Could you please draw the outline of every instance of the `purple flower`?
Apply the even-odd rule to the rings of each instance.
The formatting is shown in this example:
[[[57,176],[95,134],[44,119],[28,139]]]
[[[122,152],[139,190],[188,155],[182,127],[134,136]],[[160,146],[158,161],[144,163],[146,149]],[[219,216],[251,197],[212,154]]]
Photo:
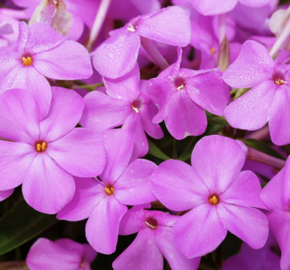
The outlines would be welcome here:
[[[289,270],[290,268],[290,227],[290,186],[289,182],[290,166],[290,160],[288,157],[285,167],[265,186],[260,195],[262,201],[271,211],[267,216],[269,221],[270,229],[274,235],[277,241],[282,253],[280,264],[282,270]]]
[[[96,257],[97,253],[87,244],[81,244],[73,241],[69,239],[60,239],[54,242],[44,238],[39,238],[33,245],[30,249],[26,259],[26,263],[30,270],[50,270],[54,269],[69,270],[91,270],[90,264]]]
[[[103,76],[109,78],[118,78],[126,74],[132,70],[136,63],[142,38],[146,38],[171,45],[184,47],[190,43],[190,23],[188,11],[176,6],[172,7],[164,8],[157,12],[149,15],[144,15],[133,19],[122,28],[111,32],[112,36],[104,42],[96,49],[93,60],[94,68]]]
[[[72,175],[80,177],[92,177],[100,174],[105,166],[105,151],[99,138],[93,131],[75,127],[81,116],[84,104],[83,98],[71,90],[53,86],[51,105],[47,116],[41,121],[38,115],[37,105],[33,97],[27,91],[16,89],[7,91],[0,96],[0,137],[8,141],[0,140],[0,190],[6,190],[11,189],[23,183],[22,190],[25,199],[30,206],[41,212],[52,214],[57,212],[71,200],[75,192],[75,183]]]
[[[107,95],[99,91],[93,91],[85,96],[85,108],[80,122],[82,126],[93,130],[98,133],[122,125],[124,129],[133,131],[135,135],[133,155],[132,159],[146,155],[149,149],[148,142],[145,131],[152,137],[158,139],[163,137],[163,133],[158,124],[153,124],[152,121],[153,116],[157,113],[158,109],[147,96],[144,95],[143,90],[144,82],[140,82],[139,68],[137,64],[132,71],[123,77],[118,79],[103,79],[107,88]]]
[[[269,237],[264,247],[258,250],[254,250],[244,243],[242,245],[241,250],[238,254],[231,257],[223,263],[222,270],[280,270],[279,260],[279,256],[274,252],[276,249],[276,242],[271,234],[269,234]]]
[[[263,207],[258,195],[261,189],[258,177],[250,171],[239,172],[245,163],[245,152],[239,143],[231,139],[216,135],[202,138],[197,144],[193,151],[191,159],[192,166],[177,160],[169,160],[161,163],[150,178],[152,190],[158,199],[169,209],[176,211],[191,210],[182,216],[174,225],[174,236],[178,247],[186,257],[191,258],[202,256],[215,250],[224,239],[229,231],[240,238],[255,249],[263,247],[267,239],[268,233],[268,224],[266,216],[262,212],[251,207]]]
[[[290,96],[289,94],[290,90],[289,83],[290,65],[276,65],[264,46],[254,41],[247,41],[243,44],[241,52],[237,59],[224,73],[223,77],[226,83],[235,88],[245,88],[254,87],[241,97],[226,107],[225,112],[225,117],[232,127],[241,129],[252,130],[256,130],[262,128],[269,120],[269,126],[271,138],[274,143],[278,145],[288,144],[290,141],[290,130],[287,125],[290,119],[290,107],[289,103]]]
[[[219,69],[207,70],[201,70],[197,71],[189,69],[180,68],[181,56],[181,51],[179,48],[179,54],[177,62],[166,69],[155,79],[151,79],[146,89],[146,93],[159,108],[158,114],[154,116],[153,123],[158,123],[164,120],[168,130],[173,137],[179,140],[191,135],[200,135],[206,130],[207,122],[205,109],[214,114],[218,115],[222,115],[225,107],[229,99],[229,89],[222,79],[222,73]]]
[[[76,42],[67,40],[52,28],[46,24],[40,23],[29,26],[23,22],[19,23],[20,31],[18,41],[10,46],[0,49],[0,93],[6,90],[16,88],[27,89],[34,97],[37,103],[40,114],[39,116],[41,119],[48,113],[51,96],[51,92],[49,84],[45,77],[53,79],[61,79],[68,80],[89,78],[92,74],[92,69],[89,54],[83,46]]]
[[[104,142],[107,153],[107,164],[103,172],[99,177],[102,181],[93,178],[75,179],[77,185],[75,196],[68,205],[58,213],[57,218],[72,221],[82,220],[88,218],[86,226],[86,236],[88,241],[94,249],[101,253],[110,254],[115,251],[117,242],[120,221],[127,210],[127,205],[137,205],[150,202],[156,200],[155,196],[152,193],[149,184],[149,178],[157,166],[150,161],[138,159],[129,164],[133,149],[134,135],[131,131],[120,130],[111,130],[103,133]]]
[[[197,270],[201,258],[188,259],[179,251],[175,244],[173,236],[173,224],[180,218],[177,216],[173,216],[168,213],[157,211],[152,211],[144,210],[144,208],[150,208],[150,205],[140,205],[132,208],[125,214],[120,224],[120,234],[123,235],[138,233],[137,236],[133,242],[113,263],[114,270],[133,270],[137,269],[142,270],[163,270],[163,256],[166,258],[172,270]]]
[[[263,6],[268,4],[271,0],[219,0],[201,0],[203,1],[197,0],[191,0],[191,2],[195,9],[196,9],[201,13],[204,15],[214,15],[228,12],[232,10],[237,4],[239,2],[244,5],[254,8]]]

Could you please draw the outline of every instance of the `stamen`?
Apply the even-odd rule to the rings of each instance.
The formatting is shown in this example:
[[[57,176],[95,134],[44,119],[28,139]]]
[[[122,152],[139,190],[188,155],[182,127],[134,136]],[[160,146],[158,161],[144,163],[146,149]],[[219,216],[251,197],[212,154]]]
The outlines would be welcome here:
[[[279,85],[287,84],[287,82],[281,79],[275,79],[274,81],[276,85],[281,86]]]
[[[185,87],[185,83],[184,83],[179,86],[177,88],[178,91],[183,89]]]
[[[108,195],[112,195],[114,192],[114,188],[111,186],[107,186],[109,187],[105,187],[105,190]]]
[[[135,107],[132,105],[132,109],[137,113],[139,113],[139,109]]]
[[[215,48],[211,48],[210,50],[211,54],[214,54],[215,52]]]
[[[31,66],[33,61],[31,57],[22,57],[22,61],[25,66]]]
[[[209,203],[213,205],[215,205],[219,203],[219,200],[217,196],[216,195],[212,195],[214,196],[209,197]]]
[[[157,221],[154,219],[150,217],[150,218],[147,219],[147,221],[145,221],[145,224],[152,229],[157,229],[158,225]]]
[[[127,30],[131,32],[135,32],[136,30],[132,24],[128,24],[130,25],[127,27]]]
[[[80,267],[84,269],[85,267],[85,263],[83,261],[80,266]]]
[[[47,143],[43,141],[39,141],[41,142],[37,142],[35,146],[36,151],[41,153],[45,151],[47,148]]]

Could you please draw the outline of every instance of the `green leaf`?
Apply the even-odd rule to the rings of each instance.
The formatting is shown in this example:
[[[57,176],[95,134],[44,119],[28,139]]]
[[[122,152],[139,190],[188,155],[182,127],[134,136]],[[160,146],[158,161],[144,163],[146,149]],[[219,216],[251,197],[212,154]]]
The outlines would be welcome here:
[[[281,159],[286,160],[281,154],[269,146],[265,143],[254,139],[247,139],[243,140],[241,139],[246,145],[261,152],[265,153],[271,156]]]
[[[42,214],[43,213],[38,212],[32,208],[23,200],[21,200],[9,211],[0,219],[0,255],[4,254],[16,248],[21,245],[40,234],[40,233],[54,224],[58,221],[55,216]]]
[[[150,141],[149,142],[149,154],[163,160],[167,160],[171,158],[169,157],[160,150],[155,144]]]

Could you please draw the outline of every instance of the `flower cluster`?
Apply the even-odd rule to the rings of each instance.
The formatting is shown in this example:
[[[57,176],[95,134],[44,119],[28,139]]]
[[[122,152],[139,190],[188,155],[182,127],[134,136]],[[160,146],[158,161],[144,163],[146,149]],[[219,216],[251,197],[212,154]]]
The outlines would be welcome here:
[[[116,255],[110,263],[114,270],[163,270],[165,262],[173,270],[221,269],[225,270],[290,269],[290,159],[288,158],[290,141],[290,8],[286,5],[279,6],[277,0],[150,0],[146,1],[90,0],[5,0],[0,9],[0,200],[7,210],[11,208],[11,202],[24,200],[41,219],[51,214],[54,222],[63,221],[53,229],[59,233],[52,237],[44,233],[30,248],[24,266],[32,270],[91,270],[97,254]],[[0,247],[0,256],[39,234],[47,227],[32,218],[28,232],[17,241]],[[225,245],[232,241],[237,244],[231,258],[222,254]],[[13,215],[13,209],[0,220],[0,237],[3,223]],[[129,245],[121,236],[136,234]],[[86,241],[90,244],[81,244],[67,238]],[[36,232],[29,235],[32,225]]]

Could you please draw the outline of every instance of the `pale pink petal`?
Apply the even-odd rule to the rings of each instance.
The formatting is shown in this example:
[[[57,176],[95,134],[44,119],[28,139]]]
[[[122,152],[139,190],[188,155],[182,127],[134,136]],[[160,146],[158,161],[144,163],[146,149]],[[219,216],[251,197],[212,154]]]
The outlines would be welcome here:
[[[290,102],[289,87],[280,86],[275,93],[270,110],[269,117],[269,127],[270,131],[271,139],[276,145],[285,145],[290,143],[290,130],[288,126],[290,119]]]
[[[69,133],[60,139],[54,142],[48,143],[47,153],[58,165],[71,174],[75,176],[82,177],[91,177],[100,175],[104,168],[106,163],[106,153],[104,148],[103,143],[98,135],[89,129],[75,128]]]
[[[148,153],[149,149],[148,139],[147,138],[142,124],[142,120],[140,114],[134,112],[127,118],[122,127],[123,130],[127,130],[133,132],[134,134],[134,146],[132,156],[132,158],[130,159],[134,160],[136,158],[145,156]]]
[[[33,146],[29,145],[25,143],[13,142],[9,142],[0,140],[0,172],[1,170],[0,179],[0,190],[4,191],[16,187],[22,183],[31,163],[36,155],[37,154]]]
[[[119,179],[114,183],[115,195],[116,199],[123,204],[130,205],[138,205],[150,202],[157,200],[153,194],[150,187],[149,179],[152,174],[157,167],[156,163],[146,160],[138,159],[129,164],[125,171]]]
[[[14,189],[10,189],[8,190],[4,190],[2,191],[1,189],[0,194],[0,202],[4,200],[10,196],[14,191]]]
[[[197,11],[204,15],[215,15],[224,13],[228,12],[233,9],[236,5],[238,1],[239,0],[201,0],[203,1],[197,0],[192,0],[192,3],[195,9],[199,10]]]
[[[171,135],[177,140],[181,140],[188,136],[195,136],[200,135],[206,131],[207,121],[205,111],[201,107],[191,100],[189,96],[186,91],[182,90],[174,94],[170,100],[166,107],[165,114],[165,123]]]
[[[83,98],[75,92],[68,89],[63,88],[59,87],[52,87],[52,98],[49,112],[46,118],[40,123],[41,131],[41,139],[44,139],[48,142],[56,140],[62,137],[72,130],[77,124],[81,117],[84,105]]]
[[[116,200],[113,195],[108,197],[108,194],[105,198],[98,203],[95,209],[88,219],[86,226],[86,236],[88,241],[93,248],[98,252],[105,254],[110,254],[115,252],[118,238],[119,224],[123,216],[127,211],[127,207]]]
[[[262,128],[266,124],[269,119],[270,110],[274,97],[276,91],[278,87],[272,80],[266,80],[250,90],[245,94],[227,106],[224,113],[226,119],[232,127],[241,129],[250,130],[256,130]]]
[[[151,187],[154,194],[165,206],[171,210],[176,211],[183,211],[191,209],[194,207],[207,202],[207,199],[210,194],[208,189],[202,180],[198,175],[196,171],[189,165],[183,162],[176,160],[169,160],[160,164],[153,174],[150,178]]]
[[[163,259],[162,255],[158,249],[155,242],[154,235],[154,231],[148,228],[139,232],[136,238],[130,246],[113,262],[113,266],[114,270],[134,270],[138,269],[143,270],[163,270]]]
[[[90,57],[87,50],[80,44],[74,41],[67,40],[57,47],[51,50],[39,53],[33,56],[33,65],[36,69],[38,71],[45,76],[54,79],[64,80],[85,79],[91,77],[93,73],[91,63]]]
[[[57,218],[66,220],[71,221],[76,221],[85,219],[89,217],[92,213],[97,204],[106,196],[105,190],[103,185],[95,179],[91,178],[79,178],[75,177],[76,188],[74,196],[72,200],[57,214]]]
[[[261,185],[259,179],[253,172],[249,171],[242,171],[234,181],[219,197],[221,201],[231,204],[239,205],[244,206],[249,206],[261,208],[266,208],[261,201],[259,196],[261,191]]]
[[[229,100],[230,90],[228,86],[224,82],[222,78],[222,72],[218,70],[208,70],[210,71],[205,71],[195,76],[186,79],[186,83],[185,88],[189,95],[192,100],[203,108],[212,113],[216,115],[223,116],[225,108]]]
[[[23,182],[22,189],[23,195],[28,204],[32,207],[38,211],[48,214],[54,214],[61,210],[73,197],[75,192],[75,183],[73,177],[61,168],[45,153],[41,153],[36,156],[31,164]]]
[[[110,130],[103,133],[102,134],[107,155],[107,163],[105,168],[103,172],[100,177],[104,182],[112,184],[123,174],[128,165],[131,158],[133,147],[134,139],[134,135],[132,132],[119,129],[115,130]]]
[[[1,95],[0,102],[0,137],[10,140],[15,141],[25,142],[34,145],[39,136],[39,124],[38,111],[37,106],[33,98],[27,91],[18,89],[14,89],[5,92]]]
[[[270,0],[253,0],[255,1],[251,0],[239,0],[240,3],[247,6],[254,8],[261,7],[266,5],[270,3],[272,1]]]
[[[186,258],[177,247],[174,240],[173,233],[173,229],[169,227],[163,226],[159,226],[161,227],[157,229],[155,233],[155,241],[157,246],[159,250],[166,259],[170,266],[172,270],[197,270],[200,262],[200,258],[199,257],[191,259]]]
[[[140,44],[140,38],[137,33],[133,33],[124,29],[120,35],[118,34],[112,36],[103,43],[96,49],[93,60],[93,64],[96,69],[102,76],[115,79],[120,77],[126,74],[131,71],[134,67],[136,63],[138,55]]]
[[[21,21],[23,22],[19,22],[19,33],[15,48],[18,51],[23,51],[26,46],[27,43],[29,38],[29,28],[27,24],[28,23]]]
[[[272,78],[274,71],[274,62],[268,51],[264,46],[259,43],[254,41],[248,40],[243,45],[240,53],[238,57],[234,63],[224,72],[223,78],[226,83],[233,87],[238,88],[244,88],[253,87],[262,82],[268,79]]]
[[[243,166],[245,161],[245,157],[246,153],[242,148],[239,143],[229,138],[224,137],[217,135],[213,135],[211,136],[205,137],[198,142],[195,147],[192,154],[191,158],[191,162],[193,167],[209,188],[213,192],[219,193],[224,191],[233,182],[240,172]]]
[[[176,46],[184,47],[188,45],[190,41],[191,35],[191,27],[189,17],[189,12],[181,7],[175,6],[164,8],[150,16],[146,16],[139,21],[137,30],[140,35],[146,38],[156,40],[156,41]]]
[[[83,127],[89,128],[97,132],[101,132],[116,127],[121,126],[130,114],[134,112],[131,103],[125,100],[110,97],[98,91],[93,92],[88,94],[84,97],[85,105],[83,113],[80,122]]]
[[[190,258],[194,258],[202,256],[207,254],[215,250],[226,237],[227,231],[224,227],[219,218],[216,207],[211,205],[209,203],[198,206],[183,216],[175,223],[174,228],[174,236],[177,246],[186,257]]]
[[[234,205],[220,202],[217,206],[217,209],[219,217],[225,228],[233,234],[245,241],[248,245],[254,249],[262,248],[265,244],[268,237],[269,229],[268,221],[265,215],[260,211],[252,208]]]

